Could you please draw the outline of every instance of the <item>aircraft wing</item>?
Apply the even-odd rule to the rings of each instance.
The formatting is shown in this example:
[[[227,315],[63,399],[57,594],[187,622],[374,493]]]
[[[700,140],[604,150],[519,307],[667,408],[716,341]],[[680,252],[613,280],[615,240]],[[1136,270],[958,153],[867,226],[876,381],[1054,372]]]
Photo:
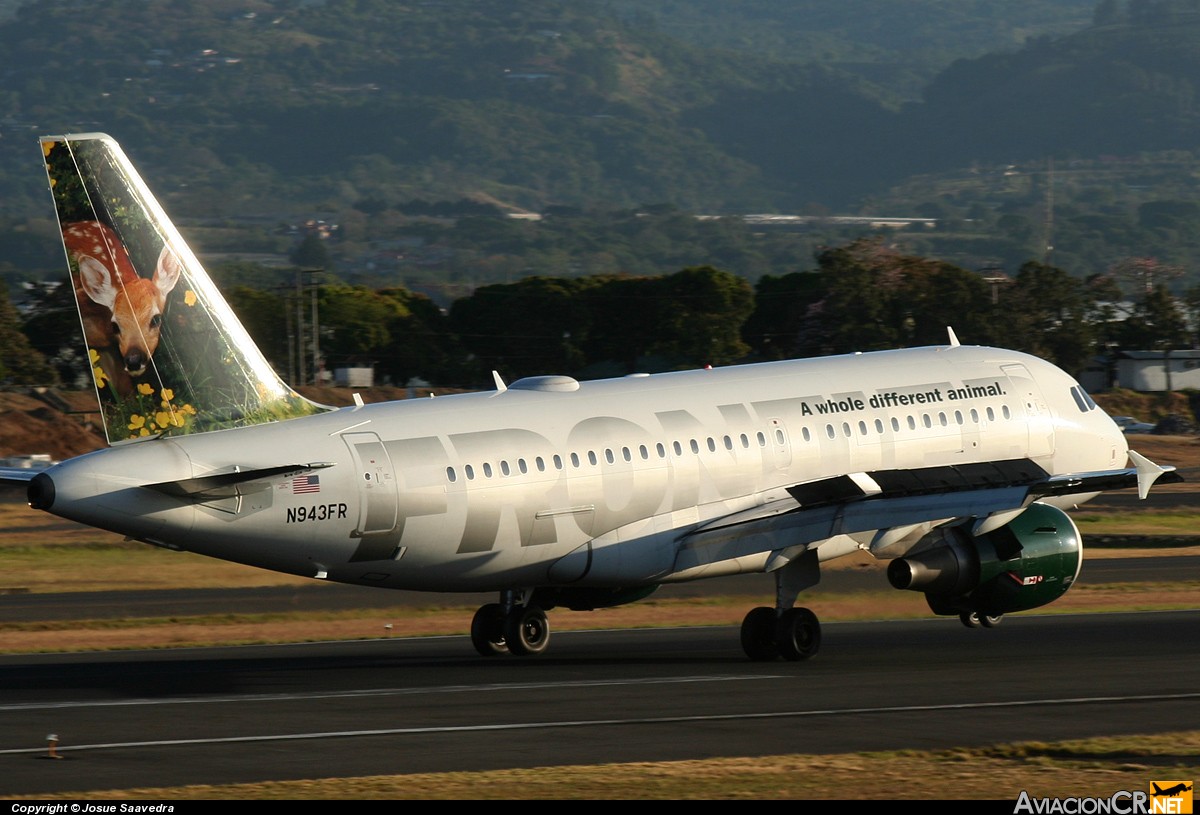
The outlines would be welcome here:
[[[680,571],[726,560],[771,551],[789,550],[798,553],[814,544],[841,535],[878,531],[879,535],[957,519],[985,519],[995,514],[1016,512],[1041,498],[1137,487],[1143,498],[1153,482],[1169,483],[1183,481],[1173,467],[1160,467],[1131,451],[1132,468],[1053,476],[1033,461],[1024,459],[953,466],[852,473],[798,484],[787,489],[789,496],[709,521],[683,535],[675,566]]]

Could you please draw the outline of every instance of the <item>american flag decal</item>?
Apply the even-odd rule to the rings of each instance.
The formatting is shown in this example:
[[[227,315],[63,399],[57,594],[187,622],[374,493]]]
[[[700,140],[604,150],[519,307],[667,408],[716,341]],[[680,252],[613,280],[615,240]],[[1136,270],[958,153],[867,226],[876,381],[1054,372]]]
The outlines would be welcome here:
[[[315,475],[305,475],[296,477],[292,480],[292,490],[293,494],[299,494],[316,493],[320,491],[319,476]]]

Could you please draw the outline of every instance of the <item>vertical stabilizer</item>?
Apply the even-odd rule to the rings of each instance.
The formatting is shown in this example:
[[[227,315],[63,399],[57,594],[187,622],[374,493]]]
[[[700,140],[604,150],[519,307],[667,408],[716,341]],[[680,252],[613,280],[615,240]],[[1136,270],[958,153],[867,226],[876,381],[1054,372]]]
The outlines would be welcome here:
[[[115,141],[102,133],[44,137],[41,142],[97,393],[109,442],[162,434],[193,433],[291,418],[323,410],[292,391],[274,372]]]

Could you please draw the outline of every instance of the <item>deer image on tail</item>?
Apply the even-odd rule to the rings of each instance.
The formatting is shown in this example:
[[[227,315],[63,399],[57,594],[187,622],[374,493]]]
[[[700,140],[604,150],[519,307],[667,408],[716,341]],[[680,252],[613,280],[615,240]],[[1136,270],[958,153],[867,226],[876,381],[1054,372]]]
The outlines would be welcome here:
[[[102,222],[93,220],[70,223],[63,226],[64,245],[77,270],[74,280],[77,301],[88,347],[96,350],[101,356],[103,369],[116,393],[123,398],[134,391],[133,379],[144,375],[158,345],[166,298],[180,278],[180,263],[165,246],[160,254],[152,278],[140,277],[124,245],[114,230]]]

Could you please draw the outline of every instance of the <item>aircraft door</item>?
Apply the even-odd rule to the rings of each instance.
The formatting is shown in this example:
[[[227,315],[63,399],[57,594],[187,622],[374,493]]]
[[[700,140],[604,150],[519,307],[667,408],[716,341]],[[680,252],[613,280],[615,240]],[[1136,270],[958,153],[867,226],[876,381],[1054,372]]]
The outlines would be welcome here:
[[[1052,454],[1054,450],[1053,419],[1039,386],[1025,365],[1015,363],[1001,366],[1013,389],[1013,395],[1023,413],[1028,433],[1029,456],[1036,457]]]
[[[353,457],[360,500],[359,517],[353,536],[360,537],[375,533],[389,532],[396,527],[397,515],[397,483],[391,460],[379,437],[375,433],[343,433],[343,438]]]

